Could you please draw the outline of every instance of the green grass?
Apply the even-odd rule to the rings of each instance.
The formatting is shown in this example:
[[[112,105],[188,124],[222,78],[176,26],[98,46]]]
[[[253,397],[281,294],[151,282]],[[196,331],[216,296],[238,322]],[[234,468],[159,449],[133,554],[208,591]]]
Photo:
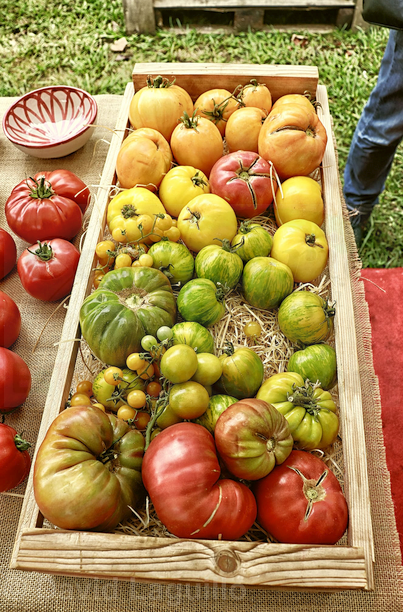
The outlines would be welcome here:
[[[387,29],[373,28],[366,32],[337,29],[328,34],[315,34],[305,31],[297,32],[305,36],[304,45],[293,43],[292,32],[266,31],[225,34],[220,33],[202,34],[191,28],[180,34],[167,30],[158,30],[155,36],[145,35],[126,36],[129,45],[121,55],[110,51],[110,44],[125,35],[123,13],[121,0],[102,0],[59,2],[55,0],[0,0],[0,13],[2,17],[0,28],[0,95],[5,96],[17,96],[35,88],[51,84],[67,84],[81,87],[93,94],[117,93],[122,94],[135,62],[227,62],[308,65],[318,65],[321,83],[327,86],[338,151],[341,176],[354,128],[363,106],[376,80],[388,33]],[[360,253],[364,267],[390,267],[403,266],[401,239],[403,235],[403,198],[400,187],[403,168],[403,153],[400,147],[379,206],[374,211]]]

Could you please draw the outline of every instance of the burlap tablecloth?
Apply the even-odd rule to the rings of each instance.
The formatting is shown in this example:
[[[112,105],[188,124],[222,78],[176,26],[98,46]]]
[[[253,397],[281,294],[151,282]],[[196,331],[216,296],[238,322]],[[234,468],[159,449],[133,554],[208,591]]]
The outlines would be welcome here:
[[[305,612],[403,612],[403,574],[383,442],[379,391],[372,360],[370,323],[363,285],[359,278],[360,265],[350,227],[347,221],[345,230],[350,256],[351,275],[354,288],[355,313],[362,386],[363,404],[376,558],[374,592],[306,593],[200,585],[147,585],[138,583],[62,577],[8,569],[21,508],[24,484],[7,494],[0,494],[0,577],[0,612],[47,612],[53,610],[61,612],[110,612],[179,610],[183,612],[205,610],[244,612],[284,611]],[[65,312],[64,307],[55,312],[56,305],[39,302],[25,293],[15,269],[6,279],[0,282],[0,288],[13,297],[21,311],[23,324],[21,333],[13,348],[27,363],[32,373],[33,383],[29,397],[24,406],[14,414],[7,417],[6,422],[15,428],[34,444],[36,439],[44,406]],[[4,204],[13,187],[24,178],[38,171],[65,168],[77,173],[96,193],[111,136],[122,98],[115,95],[97,96],[99,111],[96,130],[87,145],[76,153],[60,160],[40,160],[21,153],[0,133],[0,226],[8,229],[4,214]],[[0,98],[0,119],[13,100]],[[17,239],[18,255],[28,245]]]

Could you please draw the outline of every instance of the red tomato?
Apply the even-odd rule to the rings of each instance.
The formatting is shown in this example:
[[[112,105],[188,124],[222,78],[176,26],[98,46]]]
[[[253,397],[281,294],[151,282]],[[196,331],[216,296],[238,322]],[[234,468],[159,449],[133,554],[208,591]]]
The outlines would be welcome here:
[[[24,360],[18,355],[5,347],[0,347],[0,414],[10,413],[13,409],[23,404],[28,396],[31,386],[31,375],[28,367]]]
[[[40,172],[29,178],[21,181],[12,191],[5,205],[6,218],[9,226],[16,235],[31,244],[39,240],[48,240],[54,238],[63,238],[70,241],[81,228],[83,214],[88,206],[90,193],[84,182],[71,172],[66,170],[56,170],[51,172]]]
[[[39,248],[33,245],[25,250],[19,258],[17,268],[23,287],[32,297],[45,301],[56,301],[68,295],[72,287],[80,255],[78,250],[68,241],[61,239],[54,239],[43,243],[39,243]]]
[[[17,251],[15,242],[11,235],[4,229],[0,228],[0,280],[6,276],[13,268],[16,262],[17,256]]]
[[[8,348],[10,346],[17,340],[21,327],[21,314],[15,302],[7,294],[0,290],[0,346]]]
[[[269,207],[273,200],[273,190],[276,191],[275,173],[271,171],[270,164],[253,151],[236,151],[220,158],[213,166],[209,178],[211,192],[223,198],[231,205],[237,216],[250,218],[259,215]]]
[[[306,451],[293,451],[282,465],[276,466],[270,474],[256,483],[254,490],[257,502],[259,524],[281,543],[301,544],[335,544],[342,536],[347,528],[348,512],[347,504],[338,480],[323,461]]]
[[[256,518],[256,504],[255,499],[249,488],[242,483],[227,479],[220,479],[220,468],[212,435],[203,426],[193,423],[185,422],[172,425],[160,432],[151,442],[145,453],[142,468],[143,481],[159,518],[169,531],[178,537],[208,539],[236,540],[249,530]]]
[[[14,488],[24,481],[28,474],[30,469],[31,461],[28,451],[30,444],[21,438],[13,428],[5,424],[0,424],[0,493]]]

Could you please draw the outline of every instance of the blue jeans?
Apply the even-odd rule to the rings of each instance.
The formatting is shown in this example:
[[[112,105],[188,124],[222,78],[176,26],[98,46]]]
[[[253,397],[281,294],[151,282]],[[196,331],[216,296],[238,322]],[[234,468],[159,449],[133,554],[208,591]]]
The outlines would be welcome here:
[[[377,82],[364,108],[354,133],[344,173],[344,185],[343,192],[348,210],[352,213],[350,220],[353,227],[362,226],[368,221],[374,206],[378,203],[379,196],[384,189],[386,180],[392,165],[396,150],[403,137],[403,31],[391,30],[385,52],[383,57]]]

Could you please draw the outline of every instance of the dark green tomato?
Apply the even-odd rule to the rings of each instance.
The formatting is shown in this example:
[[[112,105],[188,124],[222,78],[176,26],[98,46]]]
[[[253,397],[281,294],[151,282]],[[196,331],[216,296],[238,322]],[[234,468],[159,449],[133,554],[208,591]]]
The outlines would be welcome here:
[[[146,335],[155,336],[161,326],[173,327],[176,319],[176,304],[170,283],[166,276],[158,270],[146,267],[128,267],[110,271],[103,278],[97,290],[86,298],[80,310],[80,322],[82,334],[92,351],[102,362],[124,368],[128,355],[141,351],[141,340]]]
[[[173,337],[172,335],[173,344],[186,344],[194,349],[199,353],[210,353],[214,354],[215,350],[214,343],[214,339],[211,333],[203,326],[196,322],[190,322],[182,322],[178,323],[172,327]]]
[[[291,357],[288,363],[287,371],[291,372],[295,372],[301,375],[304,380],[308,379],[313,383],[319,382],[321,387],[325,390],[329,390],[336,384],[337,378],[337,371],[336,352],[331,346],[324,344],[318,344],[309,346],[302,350],[296,351]]]
[[[212,326],[216,323],[223,317],[225,312],[224,293],[222,289],[217,287],[213,282],[207,279],[201,279],[197,278],[188,282],[180,291],[177,298],[177,306],[183,320],[197,322],[206,327]]]
[[[205,427],[210,433],[214,433],[215,426],[220,415],[230,406],[238,401],[237,398],[231,396],[225,395],[214,395],[210,397],[209,404],[206,411],[202,416],[195,420],[195,422]]]
[[[278,312],[278,323],[281,330],[286,337],[292,342],[307,345],[316,344],[326,340],[330,335],[333,329],[333,318],[335,314],[335,310],[324,300],[320,296],[309,291],[295,291],[286,297],[280,305]]]
[[[266,309],[277,308],[283,299],[293,291],[294,283],[294,279],[291,270],[287,265],[269,257],[257,257],[250,260],[245,266],[242,279],[242,288],[243,294],[248,303],[257,308]]]
[[[264,371],[263,364],[259,356],[251,349],[247,347],[241,347],[235,350],[231,344],[228,344],[224,354],[219,357],[222,362],[223,372],[220,378],[214,386],[215,393],[233,396],[238,399],[253,398],[263,381]]]
[[[217,245],[209,245],[204,247],[197,255],[195,261],[195,269],[197,277],[209,279],[216,284],[219,283],[223,286],[225,290],[233,289],[239,281],[243,270],[243,264],[242,260],[239,256],[232,248],[228,240],[224,240],[221,246]]]
[[[181,283],[181,285],[185,284],[193,277],[194,267],[194,260],[193,256],[189,250],[184,244],[162,239],[162,240],[152,245],[147,253],[152,256],[154,262],[153,267],[162,271],[169,279],[172,284]]]
[[[231,242],[231,247],[238,247],[236,252],[243,261],[245,263],[256,257],[267,257],[271,251],[273,240],[271,235],[259,224],[246,221],[241,223],[238,232]]]

